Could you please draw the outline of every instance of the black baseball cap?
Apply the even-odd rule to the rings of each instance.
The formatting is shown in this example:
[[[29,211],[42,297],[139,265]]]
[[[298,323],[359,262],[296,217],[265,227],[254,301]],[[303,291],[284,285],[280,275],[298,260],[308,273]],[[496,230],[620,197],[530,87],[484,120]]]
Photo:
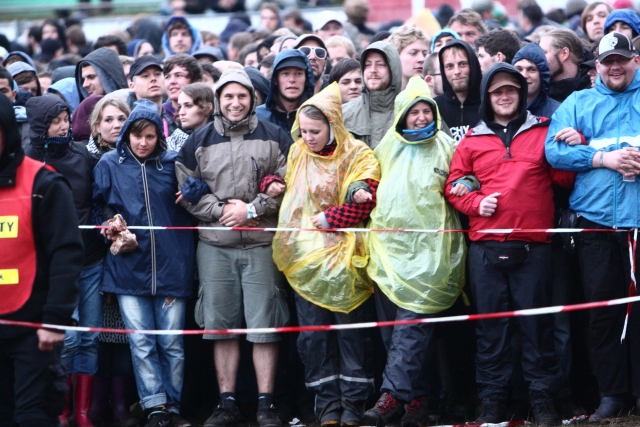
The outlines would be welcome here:
[[[130,81],[135,76],[139,74],[147,68],[150,67],[156,67],[163,71],[163,64],[158,59],[151,55],[147,55],[135,59],[131,65],[129,75]]]
[[[597,60],[601,63],[607,56],[614,55],[620,55],[631,59],[636,53],[632,44],[628,37],[626,35],[616,32],[612,32],[605,35],[601,40],[599,44],[599,54]]]

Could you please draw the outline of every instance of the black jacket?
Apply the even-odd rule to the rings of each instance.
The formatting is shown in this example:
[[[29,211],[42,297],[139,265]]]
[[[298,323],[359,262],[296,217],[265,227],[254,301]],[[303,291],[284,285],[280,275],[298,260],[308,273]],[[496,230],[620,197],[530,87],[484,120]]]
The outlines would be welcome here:
[[[573,92],[591,88],[591,81],[588,72],[588,68],[580,65],[577,75],[573,78],[564,79],[550,83],[549,97],[561,103]]]
[[[439,51],[440,69],[442,78],[443,92],[444,93],[434,98],[438,106],[439,111],[444,121],[450,129],[452,137],[458,142],[462,139],[467,131],[477,125],[480,120],[480,84],[482,77],[479,61],[473,48],[467,42],[460,40],[451,40]],[[470,76],[468,93],[464,103],[460,103],[445,75],[443,53],[452,46],[458,46],[465,49],[469,58]]]
[[[92,225],[92,171],[99,159],[88,151],[85,145],[71,140],[68,144],[46,144],[45,138],[47,130],[52,120],[63,111],[68,110],[68,105],[57,96],[49,94],[44,96],[30,99],[26,107],[30,128],[31,144],[26,150],[26,155],[50,165],[67,179],[71,186],[76,212],[80,225]],[[103,240],[95,230],[83,230],[82,234],[85,250],[84,266],[90,266],[95,264],[105,257],[107,248]]]
[[[1,317],[5,319],[66,325],[73,324],[72,314],[78,303],[78,291],[77,280],[82,269],[83,253],[83,246],[71,192],[69,185],[62,175],[44,168],[36,175],[33,191],[33,204],[32,217],[36,251],[36,274],[31,296],[24,306],[14,313]],[[0,156],[0,187],[11,187],[15,185],[16,173],[24,158],[20,137],[10,101],[5,97],[0,97],[0,125],[4,134],[4,147]],[[0,340],[35,333],[35,329],[9,326],[0,326]]]

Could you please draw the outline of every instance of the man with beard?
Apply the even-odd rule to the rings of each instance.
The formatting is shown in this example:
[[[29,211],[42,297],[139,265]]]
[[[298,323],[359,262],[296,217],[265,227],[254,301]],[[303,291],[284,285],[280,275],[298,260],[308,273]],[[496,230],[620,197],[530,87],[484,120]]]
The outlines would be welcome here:
[[[439,51],[440,69],[444,93],[434,98],[443,119],[450,129],[452,136],[457,142],[461,141],[467,131],[478,123],[480,119],[479,113],[480,101],[480,82],[482,75],[480,65],[473,48],[466,42],[462,40],[452,40]]]
[[[312,34],[307,34],[299,37],[296,41],[294,48],[299,50],[307,56],[311,65],[313,74],[315,81],[314,94],[318,93],[328,85],[328,75],[324,75],[324,74],[328,60],[328,51],[324,42],[319,36]]]
[[[296,117],[296,113],[299,106],[314,94],[315,82],[311,65],[306,55],[296,49],[287,49],[277,54],[274,63],[268,96],[265,103],[256,108],[255,113],[258,118],[275,124],[282,128],[289,137],[290,144],[294,143],[290,132]],[[288,148],[284,150],[285,158],[288,154]]]
[[[587,69],[581,69],[579,65],[583,60],[583,46],[576,34],[572,31],[565,29],[554,29],[544,35],[541,39],[539,44],[545,54],[551,75],[551,84],[549,93],[549,97],[561,103],[572,93],[580,90],[590,88],[591,84]]]

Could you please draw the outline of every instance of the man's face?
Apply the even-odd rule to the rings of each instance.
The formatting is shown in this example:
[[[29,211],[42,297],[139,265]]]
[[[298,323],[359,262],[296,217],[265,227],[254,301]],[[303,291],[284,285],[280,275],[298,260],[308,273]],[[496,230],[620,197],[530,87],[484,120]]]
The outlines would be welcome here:
[[[9,79],[0,79],[0,92],[4,95],[13,103],[14,100],[17,93],[9,83]],[[1,149],[0,152],[1,154]]]
[[[82,87],[87,91],[89,95],[105,95],[105,92],[99,79],[99,77],[94,67],[90,65],[82,67],[81,74],[83,81]]]
[[[324,53],[324,58],[320,58],[316,55],[320,52],[313,48],[319,48],[323,50],[325,49],[315,40],[307,40],[300,46],[297,48],[299,49],[303,47],[311,47],[309,54],[307,56],[311,64],[313,74],[317,82],[319,78],[323,75],[326,67],[327,59],[327,52]],[[322,56],[322,53],[319,55]]]
[[[442,76],[440,72],[439,58],[436,56],[434,63],[434,70],[433,74],[425,76],[425,82],[429,85],[431,92],[431,96],[433,97],[441,95],[443,93],[442,80]]]
[[[224,117],[233,122],[239,121],[245,118],[249,114],[251,107],[251,92],[245,87],[238,83],[227,83],[221,90],[219,95],[220,109]]]
[[[467,53],[459,50],[453,50],[450,48],[444,51],[443,57],[445,75],[454,92],[459,93],[468,93],[470,77],[470,67]]]
[[[612,54],[603,59],[602,62],[596,60],[596,68],[600,76],[603,83],[611,90],[621,92],[628,87],[633,80],[636,72],[640,64],[640,58],[636,55],[630,59],[620,55]]]
[[[33,96],[37,96],[38,83],[37,78],[37,77],[32,80],[26,83],[17,86],[21,89],[31,93]]]
[[[532,62],[526,59],[522,59],[515,63],[515,67],[526,80],[528,85],[528,99],[532,100],[536,98],[540,92],[541,88],[541,79],[540,74],[536,65]]]
[[[255,67],[258,65],[257,52],[258,51],[254,52],[253,52],[246,55],[244,65],[246,67],[252,66]]]
[[[519,89],[513,86],[506,85],[499,88],[490,93],[490,98],[491,106],[495,116],[496,120],[500,119],[508,121],[512,120],[517,116],[519,100]]]
[[[343,104],[357,98],[361,95],[362,87],[362,71],[358,68],[346,73],[339,79],[338,84],[340,89],[342,101]]]
[[[267,9],[262,9],[264,10],[260,11],[261,26],[268,30],[272,32],[278,29],[279,19],[278,15],[271,10]]]
[[[331,64],[333,68],[338,62],[344,59],[351,58],[353,59],[353,57],[348,55],[347,50],[344,46],[336,46],[332,47],[327,47]]]
[[[377,52],[370,52],[367,56],[365,61],[363,75],[366,88],[371,91],[384,90],[390,86],[391,79],[389,67],[381,53]]]
[[[633,39],[633,31],[630,25],[626,23],[621,21],[617,21],[606,29],[607,33],[613,32],[613,31],[621,33],[625,35],[631,40]]]
[[[491,55],[485,50],[484,46],[478,47],[478,58],[480,65],[482,74],[485,74],[488,69],[494,64],[498,61],[498,55]]]
[[[192,47],[193,41],[191,33],[188,29],[184,28],[176,28],[171,30],[169,37],[169,47],[172,52],[177,53],[188,53]]]
[[[191,83],[191,79],[190,79],[186,69],[181,66],[175,65],[170,71],[164,75],[165,87],[168,97],[172,101],[177,102],[178,97],[182,88],[187,85]]]
[[[540,41],[540,46],[544,52],[550,71],[551,78],[552,82],[557,75],[558,76],[564,72],[564,67],[561,59],[559,54],[556,50],[552,45],[552,37],[543,37]]]
[[[428,46],[423,40],[416,40],[415,41],[407,45],[399,54],[402,66],[402,71],[404,79],[408,79],[414,76],[421,76],[422,74],[425,60],[428,53]]]
[[[439,37],[437,41],[434,44],[434,51],[431,53],[438,53],[444,45],[449,42],[449,41],[454,39],[454,37],[450,35],[444,35],[440,37]]]
[[[468,43],[473,47],[475,42],[481,36],[479,31],[476,27],[472,25],[464,24],[458,21],[454,21],[450,27],[454,31],[460,36],[462,40],[466,41]]]
[[[278,96],[289,102],[293,102],[299,99],[303,95],[306,81],[306,73],[303,69],[295,67],[286,67],[277,71]]]
[[[344,29],[341,23],[335,21],[331,21],[326,24],[319,30],[316,31],[316,34],[324,41],[325,41],[332,36],[336,35],[340,35],[340,36],[344,35]]]
[[[149,66],[137,75],[133,77],[133,81],[129,83],[130,88],[136,95],[137,99],[148,99],[155,102],[159,99],[161,99],[165,91],[165,81],[163,71],[155,66]]]

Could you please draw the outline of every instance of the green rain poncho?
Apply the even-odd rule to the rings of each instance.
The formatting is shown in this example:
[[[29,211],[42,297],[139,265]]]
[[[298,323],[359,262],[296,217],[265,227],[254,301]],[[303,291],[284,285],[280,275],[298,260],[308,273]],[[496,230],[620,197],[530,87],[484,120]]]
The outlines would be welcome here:
[[[343,124],[340,92],[337,83],[333,83],[303,104],[298,112],[306,105],[312,105],[320,109],[329,122],[335,138],[336,148],[332,155],[322,156],[311,151],[299,135],[299,117],[294,123],[291,133],[296,140],[290,150],[285,181],[287,187],[279,213],[278,228],[315,228],[311,221],[313,215],[324,211],[330,207],[345,204],[348,188],[351,183],[368,179],[377,181],[381,178],[379,166],[372,150],[360,141],[353,139]],[[364,233],[347,232],[343,233],[308,231],[276,232],[273,241],[273,259],[278,268],[284,273],[293,289],[305,299],[317,305],[335,312],[349,313],[369,298],[373,292],[373,284],[365,272],[368,255]]]
[[[461,229],[460,222],[456,212],[445,200],[444,193],[455,142],[440,130],[441,122],[436,103],[431,99],[428,85],[418,77],[412,77],[405,90],[395,98],[395,122],[375,150],[375,154],[380,163],[382,176],[377,194],[377,204],[371,215],[370,227],[376,229]],[[371,232],[369,238],[370,259],[367,269],[370,276],[390,300],[400,307],[413,312],[427,314],[437,313],[450,307],[461,293],[464,282],[465,245],[463,233],[421,233]],[[427,101],[433,111],[438,131],[433,137],[416,141],[409,141],[402,136],[402,129],[405,125],[405,116],[411,107],[419,101]]]

